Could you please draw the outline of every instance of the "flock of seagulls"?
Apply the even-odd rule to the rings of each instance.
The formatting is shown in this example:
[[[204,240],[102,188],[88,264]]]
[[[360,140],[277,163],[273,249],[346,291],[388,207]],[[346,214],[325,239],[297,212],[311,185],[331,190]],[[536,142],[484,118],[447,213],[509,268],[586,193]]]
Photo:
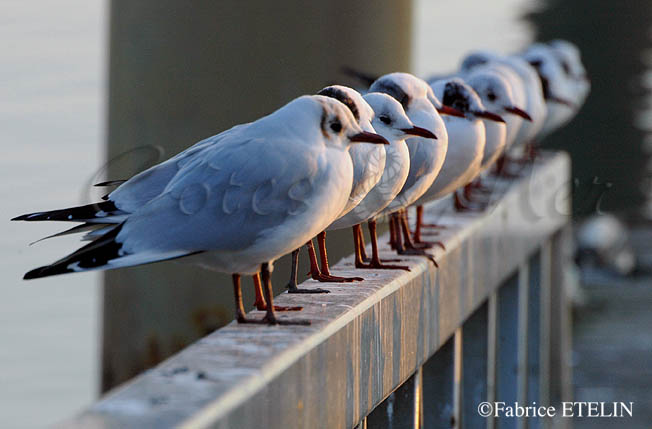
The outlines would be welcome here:
[[[533,159],[535,143],[567,122],[579,111],[591,87],[577,47],[566,40],[531,44],[525,51],[507,56],[483,50],[466,55],[456,73],[422,79],[407,73],[392,73],[372,79],[365,75],[369,89],[362,92],[340,85],[327,86],[315,95],[303,95],[272,113],[253,122],[237,126],[199,142],[179,154],[124,181],[106,182],[100,185],[117,187],[96,204],[23,215],[11,220],[29,221],[65,221],[81,223],[63,233],[85,233],[82,239],[91,242],[54,263],[29,271],[25,280],[73,272],[118,268],[180,258],[212,270],[232,274],[238,323],[306,324],[310,321],[279,318],[276,311],[301,309],[274,307],[271,280],[274,260],[292,251],[293,266],[288,293],[327,293],[323,288],[305,289],[297,288],[297,266],[300,247],[307,245],[313,279],[324,282],[348,282],[364,280],[359,277],[341,277],[331,274],[326,251],[326,231],[352,227],[356,268],[410,270],[407,266],[389,264],[379,258],[376,228],[378,219],[389,218],[391,247],[400,255],[423,255],[437,265],[427,248],[443,243],[422,241],[422,228],[437,226],[423,224],[423,204],[452,194],[456,210],[483,210],[473,199],[487,173],[513,177],[512,164]],[[246,318],[241,295],[240,275],[254,276],[257,309],[267,311],[262,319]],[[361,224],[367,222],[370,231],[372,255],[367,258]],[[409,229],[407,208],[417,207],[416,231]],[[318,237],[319,260],[311,239]]]

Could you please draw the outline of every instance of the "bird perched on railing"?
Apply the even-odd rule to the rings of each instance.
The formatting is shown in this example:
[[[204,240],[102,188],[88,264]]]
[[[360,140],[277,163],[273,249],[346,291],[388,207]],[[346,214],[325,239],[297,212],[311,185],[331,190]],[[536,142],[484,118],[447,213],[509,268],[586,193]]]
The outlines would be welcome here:
[[[464,113],[464,118],[449,117],[445,122],[449,136],[449,152],[439,175],[432,185],[416,204],[421,205],[452,193],[468,184],[480,174],[486,138],[482,119],[486,119],[504,124],[502,117],[495,113],[487,111],[480,98],[471,87],[460,78],[451,78],[433,82],[431,86],[436,96],[440,97],[445,105],[451,106]],[[466,207],[458,193],[455,193],[455,206],[459,209],[465,209]]]
[[[550,46],[540,43],[535,43],[527,48],[520,56],[534,67],[539,76],[547,109],[546,117],[542,128],[537,137],[541,139],[563,126],[578,112],[579,107],[574,80],[566,74],[562,65],[554,51]]]
[[[388,94],[397,100],[403,107],[410,120],[417,126],[430,130],[437,136],[437,140],[420,137],[411,138],[406,141],[409,150],[410,160],[410,167],[408,177],[402,189],[390,204],[383,210],[382,214],[390,214],[390,234],[393,248],[400,254],[409,254],[422,255],[427,257],[436,264],[434,257],[422,249],[414,245],[408,225],[405,210],[424,194],[438,175],[443,165],[448,147],[448,135],[444,122],[439,113],[462,116],[463,113],[442,104],[425,81],[407,73],[390,73],[379,78],[368,88],[372,92],[379,92]]]
[[[508,82],[514,103],[528,114],[530,121],[523,121],[516,117],[505,117],[509,131],[506,140],[506,149],[515,144],[520,145],[533,140],[545,122],[546,109],[540,80],[534,68],[522,58],[512,55],[501,55],[488,51],[476,51],[467,55],[462,61],[460,68],[463,74],[467,74],[483,70],[487,70],[497,73]]]
[[[379,181],[383,173],[385,165],[385,151],[383,147],[370,145],[359,145],[349,150],[353,166],[353,184],[348,201],[338,218],[342,218],[360,203],[367,194]],[[348,107],[359,125],[364,131],[375,132],[371,122],[374,116],[374,111],[367,103],[359,92],[351,88],[339,85],[334,85],[323,88],[318,94],[336,99]],[[322,282],[340,282],[363,281],[361,277],[343,277],[331,275],[328,260],[326,245],[326,231],[321,231],[317,236],[318,245],[321,258],[321,267],[318,266],[315,251],[311,240],[307,243],[307,247],[310,259],[310,274],[313,279]],[[296,288],[296,279],[298,259],[298,250],[293,252],[292,259],[292,269],[291,278],[288,284],[289,293],[305,292]],[[311,289],[306,291],[324,292],[324,290],[315,290]],[[348,227],[353,225],[344,225]]]
[[[348,150],[351,143],[362,142],[388,144],[382,136],[362,130],[347,107],[332,98],[320,96],[304,96],[294,100],[275,112],[252,123],[236,127],[201,142],[166,162],[136,175],[107,196],[106,201],[81,207],[22,215],[12,220],[62,220],[93,223],[116,223],[108,232],[75,252],[51,264],[27,272],[25,280],[66,273],[123,267],[180,258],[209,269],[233,274],[236,314],[238,322],[304,324],[308,321],[277,319],[274,311],[270,275],[273,261],[296,248],[327,227],[342,211],[347,203],[353,180],[353,169]],[[240,274],[252,274],[262,271],[268,311],[262,321],[245,318],[240,289]]]
[[[126,181],[107,182],[118,187],[97,204],[23,215],[12,220],[54,220],[84,223],[60,234],[87,232],[83,239],[93,241],[65,258],[27,273],[25,279],[82,271],[117,268],[180,258],[217,271],[232,273],[238,322],[304,324],[308,321],[276,319],[270,279],[273,261],[306,243],[312,249],[312,237],[317,235],[322,259],[320,270],[314,250],[311,255],[312,277],[322,281],[363,280],[331,276],[326,253],[325,230],[353,227],[357,268],[408,268],[383,264],[378,255],[375,217],[389,214],[391,243],[399,254],[422,255],[437,263],[425,249],[431,244],[420,241],[422,204],[459,190],[489,168],[503,152],[541,138],[568,122],[578,112],[591,87],[576,45],[558,40],[546,44],[533,44],[522,54],[505,56],[481,51],[466,56],[459,71],[434,83],[432,89],[425,81],[406,73],[391,73],[376,79],[364,75],[371,85],[365,97],[350,88],[335,85],[321,90],[320,95],[299,97],[270,115],[251,123],[239,125],[205,140]],[[267,312],[262,321],[245,318],[239,275],[254,275],[258,308]],[[361,223],[368,220],[372,239],[372,259],[366,264]],[[417,240],[413,240],[407,221],[406,208],[417,203]],[[297,289],[295,262],[289,292],[328,292],[321,289]],[[364,142],[388,145],[384,148],[370,145],[349,149],[351,143]]]
[[[505,122],[496,121],[482,118],[486,136],[486,141],[484,153],[481,165],[481,172],[487,171],[502,154],[505,148],[508,129],[512,135],[510,127],[514,123],[510,121],[512,114],[527,121],[531,121],[531,117],[522,105],[518,105],[513,96],[509,82],[494,70],[481,68],[466,74],[464,80],[477,94],[488,111],[501,115]],[[522,129],[520,122],[517,128]]]
[[[411,121],[398,101],[387,94],[375,92],[371,92],[364,95],[364,99],[372,108],[375,113],[372,124],[377,133],[390,140],[390,145],[383,146],[386,152],[386,159],[384,171],[378,183],[371,189],[363,200],[348,213],[334,222],[328,229],[336,229],[353,226],[355,254],[355,267],[360,268],[393,269],[410,269],[406,266],[390,265],[383,264],[379,259],[376,229],[376,216],[392,202],[401,190],[407,179],[410,168],[409,150],[405,140],[412,137],[419,137],[429,139],[437,139],[436,135],[427,129],[416,126]],[[365,260],[363,235],[360,223],[368,221],[372,247],[372,256],[367,264]]]

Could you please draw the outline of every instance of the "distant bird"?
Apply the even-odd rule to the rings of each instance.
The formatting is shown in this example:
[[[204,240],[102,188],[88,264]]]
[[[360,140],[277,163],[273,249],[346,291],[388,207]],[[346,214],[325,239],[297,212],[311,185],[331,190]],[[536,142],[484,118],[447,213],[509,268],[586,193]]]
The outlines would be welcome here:
[[[567,123],[578,112],[579,108],[576,99],[576,91],[573,80],[565,73],[561,63],[551,47],[540,43],[536,43],[529,46],[520,56],[536,69],[540,79],[547,109],[546,119],[541,130],[538,135],[538,139],[542,139]]]
[[[561,65],[564,72],[572,82],[574,92],[572,99],[578,107],[583,105],[590,91],[591,85],[589,77],[581,59],[581,53],[578,47],[571,42],[565,40],[558,39],[548,42],[548,43]]]
[[[388,143],[382,136],[362,131],[346,106],[331,98],[320,96],[303,96],[289,103],[275,112],[252,123],[236,127],[201,142],[176,156],[170,161],[151,168],[125,182],[103,202],[74,208],[22,215],[12,220],[62,220],[82,222],[117,222],[112,229],[86,246],[52,264],[27,272],[25,280],[65,273],[124,267],[184,257],[188,261],[210,269],[233,274],[236,318],[240,323],[305,324],[310,322],[278,319],[274,310],[270,274],[273,261],[296,248],[332,223],[346,205],[353,180],[353,169],[348,149],[352,142]],[[262,321],[245,318],[240,289],[240,274],[257,274],[261,270],[268,306]],[[114,194],[131,196],[122,200],[113,198]]]
[[[508,130],[506,140],[505,153],[514,147],[518,147],[520,151],[529,150],[545,121],[547,111],[540,79],[535,69],[522,58],[512,55],[506,56],[487,51],[476,51],[467,55],[462,62],[461,69],[469,72],[473,72],[479,69],[489,69],[498,73],[509,83],[515,105],[519,106],[527,112],[530,120],[524,121],[514,116],[505,115],[505,119]],[[506,162],[508,158],[504,156],[497,160],[497,172],[502,175],[513,176],[507,169]]]
[[[368,88],[372,92],[379,92],[388,94],[400,103],[413,124],[430,131],[436,135],[437,139],[418,137],[411,138],[406,141],[410,156],[410,167],[408,177],[403,187],[394,200],[383,210],[383,214],[391,214],[390,225],[390,234],[392,245],[399,254],[409,254],[422,255],[427,257],[436,264],[434,257],[413,244],[405,210],[424,194],[438,175],[444,163],[448,146],[448,134],[443,120],[438,112],[451,115],[463,115],[463,113],[442,104],[425,81],[407,73],[390,73],[379,78]]]
[[[485,172],[496,163],[497,159],[502,155],[506,144],[507,128],[513,123],[507,120],[511,114],[528,121],[532,120],[528,113],[520,106],[515,103],[509,82],[499,73],[489,68],[482,67],[469,72],[464,78],[465,82],[474,89],[488,111],[497,113],[504,118],[506,122],[501,122],[483,118],[482,121],[485,128],[486,140],[483,158],[481,164],[481,172]]]

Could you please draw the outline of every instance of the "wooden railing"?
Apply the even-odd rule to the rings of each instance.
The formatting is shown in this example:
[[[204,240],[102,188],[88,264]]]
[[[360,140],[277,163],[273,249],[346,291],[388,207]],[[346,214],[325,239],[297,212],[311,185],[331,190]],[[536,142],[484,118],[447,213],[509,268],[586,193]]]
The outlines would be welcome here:
[[[108,394],[79,415],[63,423],[61,427],[164,427],[275,428],[498,427],[544,427],[554,423],[551,419],[484,418],[477,411],[482,401],[547,405],[569,398],[570,315],[565,286],[568,282],[570,162],[564,153],[543,153],[534,165],[526,167],[518,180],[490,180],[492,204],[483,213],[452,213],[448,199],[426,207],[426,220],[447,226],[437,236],[447,248],[434,250],[440,269],[421,257],[405,257],[412,271],[364,271],[365,282],[350,284],[328,284],[329,295],[279,295],[277,305],[304,306],[299,317],[313,320],[311,326],[268,326],[228,324]],[[333,267],[338,274],[353,273],[351,257]],[[302,286],[312,287],[312,280]]]

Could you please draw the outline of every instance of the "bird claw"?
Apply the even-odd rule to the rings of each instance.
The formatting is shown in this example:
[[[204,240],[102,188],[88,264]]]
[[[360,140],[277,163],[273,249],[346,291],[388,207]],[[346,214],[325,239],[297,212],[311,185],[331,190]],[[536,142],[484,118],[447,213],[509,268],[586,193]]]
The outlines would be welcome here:
[[[274,305],[273,307],[275,312],[276,311],[284,312],[287,311],[300,311],[304,308],[300,306],[280,306]],[[253,304],[255,308],[260,311],[266,311],[267,307],[266,303],[257,302]]]
[[[400,250],[398,253],[402,255],[410,255],[423,256],[429,259],[435,266],[435,267],[439,268],[439,266],[434,257],[422,249],[412,248],[405,248],[407,249]]]
[[[364,281],[364,279],[360,277],[344,277],[334,276],[327,274],[320,273],[318,274],[311,274],[311,278],[319,282],[345,283],[359,281]]]
[[[407,266],[398,265],[384,264],[381,262],[375,262],[371,261],[370,263],[366,264],[362,264],[356,265],[357,268],[366,269],[398,269],[407,271],[411,271],[411,269]]]
[[[418,241],[414,240],[416,241],[413,241],[413,246],[416,248],[424,249],[428,249],[433,247],[433,244],[429,242],[420,240]]]
[[[445,251],[446,249],[445,245],[440,241],[432,241],[434,242],[428,241],[419,241],[421,242],[416,242],[414,243],[416,247],[425,248],[432,248],[435,246],[441,247],[440,248]],[[421,245],[425,245],[423,247],[419,246]]]
[[[373,260],[371,258],[367,258],[362,261],[363,262],[356,261],[355,263],[355,267],[363,269],[367,269],[371,266],[369,265],[372,261]],[[403,259],[383,259],[379,261],[381,265],[386,262],[401,262],[405,260]]]

